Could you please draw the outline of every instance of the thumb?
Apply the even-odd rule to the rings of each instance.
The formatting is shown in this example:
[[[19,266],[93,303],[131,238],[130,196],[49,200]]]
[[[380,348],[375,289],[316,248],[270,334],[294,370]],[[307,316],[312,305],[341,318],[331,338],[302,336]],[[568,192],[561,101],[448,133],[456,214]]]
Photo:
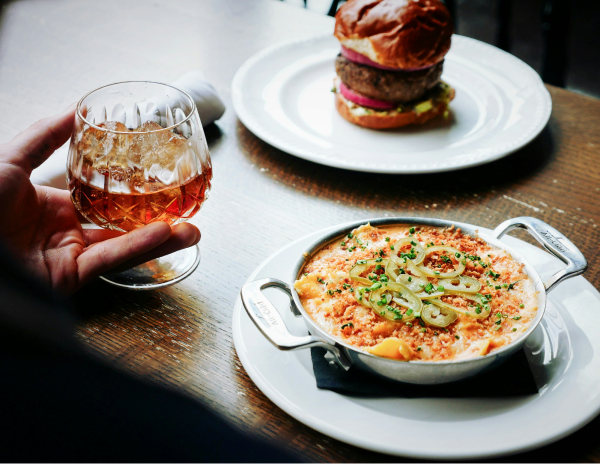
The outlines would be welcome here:
[[[40,120],[18,135],[3,147],[0,156],[5,161],[20,167],[30,174],[32,170],[36,168],[44,162],[54,151],[65,143],[71,135],[74,121],[76,104],[73,104],[62,113]]]

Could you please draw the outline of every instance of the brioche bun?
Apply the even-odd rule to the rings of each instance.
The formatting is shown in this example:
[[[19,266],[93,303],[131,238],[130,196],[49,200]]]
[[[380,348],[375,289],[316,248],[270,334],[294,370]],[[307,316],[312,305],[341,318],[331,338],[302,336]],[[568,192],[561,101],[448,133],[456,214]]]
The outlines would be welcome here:
[[[455,97],[455,91],[449,86],[447,99],[433,101],[431,109],[420,113],[413,108],[401,112],[395,111],[380,111],[362,107],[348,100],[338,91],[335,95],[335,101],[336,109],[343,118],[352,123],[364,127],[372,129],[391,129],[413,124],[423,124],[440,115],[445,113],[448,108],[448,103]]]
[[[449,12],[441,0],[349,0],[337,12],[334,34],[342,45],[363,55],[383,66],[407,70],[415,70],[431,66],[442,60],[450,48],[452,34],[454,30]]]

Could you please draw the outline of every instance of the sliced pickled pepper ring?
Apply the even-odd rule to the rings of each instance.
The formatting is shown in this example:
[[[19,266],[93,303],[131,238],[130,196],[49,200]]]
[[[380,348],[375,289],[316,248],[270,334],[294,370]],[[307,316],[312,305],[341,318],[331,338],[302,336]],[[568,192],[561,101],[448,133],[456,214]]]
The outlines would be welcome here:
[[[376,259],[370,259],[368,260],[360,260],[350,269],[349,274],[350,278],[355,281],[371,286],[373,282],[367,278],[359,276],[371,267],[375,266],[376,269],[379,265],[381,269],[385,269],[388,263],[388,259],[382,259],[380,262]]]
[[[464,259],[458,257],[464,255],[453,247],[441,245],[442,246],[433,246],[425,250],[425,255],[423,259],[424,261],[431,253],[436,253],[450,261],[454,265],[453,258],[458,260],[457,268],[450,272],[443,272],[433,270],[422,264],[417,267],[426,275],[430,277],[435,277],[440,279],[451,278],[455,277],[463,273],[465,269]]]
[[[453,311],[478,319],[486,319],[491,313],[491,308],[488,300],[483,295],[477,294],[475,295],[467,293],[457,293],[450,295],[453,296],[458,296],[466,300],[468,305],[467,308],[456,306],[438,299],[431,300],[431,302],[441,307],[453,310]]]
[[[420,264],[423,260],[425,255],[425,251],[422,245],[416,238],[412,237],[406,237],[400,239],[394,243],[394,249],[391,253],[392,259],[401,260],[402,262],[406,262],[411,259],[415,264]],[[405,246],[410,245],[410,252],[406,253],[402,252],[403,247],[407,247]]]
[[[396,322],[407,322],[419,316],[422,308],[421,300],[409,289],[401,284],[390,282],[383,285],[372,292],[369,298],[369,302],[374,311],[389,320]],[[403,312],[392,305],[394,304],[407,309]]]
[[[443,286],[445,291],[450,292],[477,293],[481,288],[481,283],[477,280],[471,277],[460,275],[454,278],[446,279],[442,279],[439,281],[439,285]]]
[[[428,324],[437,327],[446,327],[451,324],[456,320],[458,316],[456,312],[448,308],[442,307],[432,303],[424,306],[421,312],[421,318]]]

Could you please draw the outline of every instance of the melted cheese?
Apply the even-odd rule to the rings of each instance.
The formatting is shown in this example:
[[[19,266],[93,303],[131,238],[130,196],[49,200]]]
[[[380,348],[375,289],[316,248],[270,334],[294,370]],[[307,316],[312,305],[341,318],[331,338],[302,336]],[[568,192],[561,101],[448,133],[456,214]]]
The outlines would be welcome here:
[[[295,282],[294,286],[299,295],[303,298],[311,299],[321,297],[324,293],[322,287],[317,280],[317,276],[314,274],[310,274],[306,275],[303,275],[301,279]]]
[[[471,343],[469,347],[464,351],[458,355],[454,358],[458,360],[463,359],[468,359],[473,358],[478,356],[482,356],[486,355],[489,351],[490,345],[490,339],[486,340],[481,340]]]
[[[388,338],[379,344],[373,347],[367,349],[368,352],[374,355],[382,357],[394,359],[402,361],[408,361],[414,358],[415,354],[406,342],[397,338]]]

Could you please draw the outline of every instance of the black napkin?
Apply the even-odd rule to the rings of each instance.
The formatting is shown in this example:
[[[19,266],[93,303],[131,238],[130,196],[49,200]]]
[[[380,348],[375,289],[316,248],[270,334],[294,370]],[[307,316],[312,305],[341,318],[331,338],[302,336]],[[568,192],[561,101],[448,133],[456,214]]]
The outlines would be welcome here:
[[[524,352],[520,350],[509,359],[499,366],[467,379],[442,385],[416,385],[391,381],[373,374],[367,373],[355,367],[351,367],[349,371],[345,371],[337,365],[331,365],[324,357],[326,350],[322,348],[311,348],[311,354],[314,372],[318,388],[331,390],[340,393],[354,396],[371,397],[391,397],[414,398],[426,397],[455,398],[492,397],[498,398],[533,395],[539,393],[535,381]]]

